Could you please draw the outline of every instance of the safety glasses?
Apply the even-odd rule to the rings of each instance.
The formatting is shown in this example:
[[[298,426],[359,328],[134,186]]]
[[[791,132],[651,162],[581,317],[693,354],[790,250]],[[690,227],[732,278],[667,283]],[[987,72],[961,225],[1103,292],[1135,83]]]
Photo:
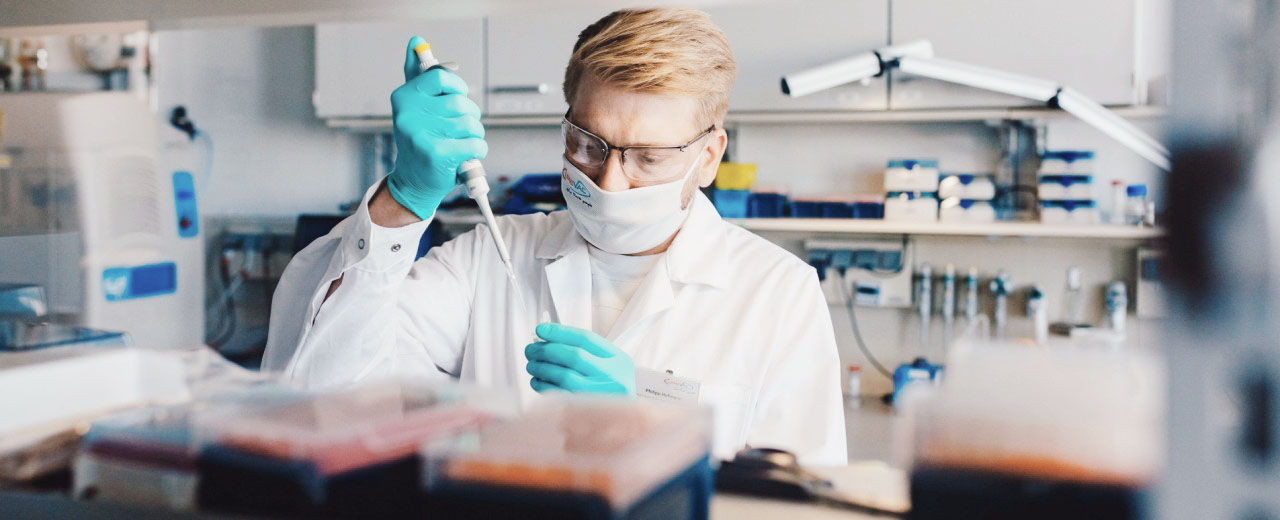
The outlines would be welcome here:
[[[620,152],[620,161],[624,175],[634,181],[645,184],[653,184],[673,181],[683,176],[689,167],[689,157],[682,153],[716,129],[714,124],[684,144],[673,146],[613,146],[601,138],[572,123],[567,113],[560,124],[565,144],[565,156],[582,169],[584,174],[594,179],[602,170],[612,150]]]

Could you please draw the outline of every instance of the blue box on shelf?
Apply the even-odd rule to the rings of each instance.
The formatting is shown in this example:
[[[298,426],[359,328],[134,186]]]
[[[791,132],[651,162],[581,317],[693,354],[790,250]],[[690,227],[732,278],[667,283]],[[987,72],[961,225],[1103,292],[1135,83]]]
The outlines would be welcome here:
[[[751,192],[747,190],[714,190],[713,195],[713,201],[717,210],[723,218],[745,218],[749,216],[749,201],[751,196]]]
[[[864,201],[860,200],[853,203],[853,211],[852,218],[859,219],[882,219],[884,216],[884,203],[881,201]]]
[[[792,200],[790,205],[791,211],[791,216],[797,218],[821,218],[823,207],[821,201],[813,200]]]
[[[786,216],[788,203],[788,198],[784,193],[770,192],[752,192],[749,197],[748,202],[748,216],[755,218],[778,218]]]

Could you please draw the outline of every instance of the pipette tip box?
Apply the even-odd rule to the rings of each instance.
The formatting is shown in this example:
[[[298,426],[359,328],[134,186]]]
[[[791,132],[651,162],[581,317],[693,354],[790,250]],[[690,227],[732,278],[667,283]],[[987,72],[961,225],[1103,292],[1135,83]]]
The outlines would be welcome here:
[[[426,509],[446,516],[599,519],[706,518],[714,476],[709,463],[710,417],[705,409],[620,400],[569,398],[547,401],[512,422],[486,424],[474,436],[424,444],[421,453]]]
[[[244,514],[330,515],[399,515],[411,512],[419,500],[417,449],[424,440],[460,435],[508,412],[468,393],[441,389],[427,390],[389,383],[337,393],[316,395],[297,402],[245,412],[214,414],[195,421],[202,447],[197,458],[200,481],[197,494],[200,508],[213,511]]]

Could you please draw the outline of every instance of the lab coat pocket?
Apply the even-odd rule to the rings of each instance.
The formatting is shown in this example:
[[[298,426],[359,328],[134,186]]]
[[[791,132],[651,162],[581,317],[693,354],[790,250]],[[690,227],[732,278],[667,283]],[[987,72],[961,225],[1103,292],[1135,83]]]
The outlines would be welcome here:
[[[746,385],[732,384],[702,383],[698,403],[712,408],[714,428],[713,454],[718,458],[729,459],[742,448],[746,438],[747,419],[749,414],[749,389]]]

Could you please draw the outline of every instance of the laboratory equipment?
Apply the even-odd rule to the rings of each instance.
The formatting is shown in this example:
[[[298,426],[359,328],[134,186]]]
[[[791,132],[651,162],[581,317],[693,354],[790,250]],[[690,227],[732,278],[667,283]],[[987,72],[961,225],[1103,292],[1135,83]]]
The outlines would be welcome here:
[[[788,194],[786,190],[775,187],[767,188],[757,186],[750,195],[748,203],[748,216],[759,218],[778,218],[786,216],[788,204]],[[884,209],[881,203],[880,208],[881,215]]]
[[[427,509],[444,517],[486,511],[495,517],[526,516],[596,518],[706,518],[713,477],[708,461],[711,438],[710,410],[697,407],[565,395],[547,399],[512,421],[486,423],[473,435],[442,442],[424,442],[420,451]]]
[[[467,388],[431,387],[405,382],[383,382],[334,393],[315,394],[265,407],[254,403],[238,408],[221,407],[195,416],[191,423],[199,450],[196,463],[200,478],[197,494],[200,509],[231,513],[315,516],[346,515],[385,516],[411,511],[417,499],[416,452],[422,443],[474,432],[485,424],[514,414],[516,399]]]
[[[862,53],[849,58],[782,77],[782,92],[793,97],[802,96],[843,84],[866,80],[892,70],[1044,102],[1049,107],[1062,109],[1120,143],[1163,170],[1170,169],[1169,152],[1165,146],[1133,124],[1069,87],[1044,80],[934,57],[932,45],[925,39]]]
[[[940,174],[937,160],[929,159],[922,160],[908,159],[894,159],[889,161],[884,176],[884,191],[889,192],[924,192],[935,193],[939,191]]]
[[[850,398],[850,404],[855,407],[860,404],[861,386],[861,378],[862,370],[860,366],[856,365],[848,365],[846,375],[845,395]]]
[[[954,323],[956,304],[956,272],[953,264],[946,264],[942,278],[942,282],[943,290],[942,294],[941,311],[943,322],[943,343],[944,349],[949,349],[954,333],[953,329]]]
[[[719,213],[725,218],[744,218],[749,216],[749,208],[750,190],[756,178],[757,165],[753,163],[741,163],[721,162],[718,168],[714,183],[715,188],[712,199]]]
[[[1142,184],[1136,184],[1126,187],[1126,202],[1125,206],[1126,224],[1140,226],[1144,224],[1146,220],[1147,210],[1147,187]]]
[[[186,348],[204,344],[204,274],[203,237],[199,235],[196,186],[188,169],[159,154],[157,121],[144,102],[120,91],[87,94],[25,93],[0,96],[0,110],[5,116],[5,145],[14,167],[0,170],[0,183],[15,187],[16,203],[0,210],[0,281],[43,286],[48,300],[48,312],[57,321],[95,329],[125,332],[132,343],[147,347]]]
[[[913,299],[913,273],[908,267],[912,260],[911,249],[902,240],[876,239],[858,240],[805,240],[804,245],[812,264],[819,268],[825,281],[823,285],[828,303],[839,304],[845,303],[844,292],[852,292],[853,304],[868,306],[905,308],[911,306]],[[845,291],[831,285],[842,278],[824,276],[827,267],[847,270],[848,276],[844,280],[852,279],[852,289]]]
[[[1159,477],[1164,459],[1164,376],[1160,359],[1143,352],[1103,349],[1048,349],[962,341],[953,350],[940,389],[923,397],[904,401],[901,412],[915,423],[910,460],[913,517],[952,518],[960,510],[967,516],[987,518],[1137,518],[1150,490]]]
[[[938,221],[939,202],[934,192],[888,192],[886,196],[884,206],[884,219],[898,221],[929,222]]]
[[[1041,200],[1040,205],[1040,221],[1045,224],[1062,225],[1093,225],[1099,222],[1099,217],[1096,202],[1092,200]]]
[[[40,318],[48,314],[48,303],[44,287],[39,285],[15,283],[0,283],[0,320],[20,318]]]
[[[1128,305],[1127,290],[1123,281],[1113,281],[1106,286],[1105,305],[1107,313],[1108,327],[1117,334],[1123,334],[1126,330],[1126,321]]]
[[[916,290],[914,301],[919,319],[919,354],[923,356],[927,354],[929,347],[929,334],[933,303],[932,296],[933,275],[931,266],[925,262],[918,268],[916,276]]]
[[[1040,176],[1091,176],[1094,172],[1095,152],[1091,150],[1046,150],[1040,156],[1041,160],[1037,171]]]
[[[938,197],[943,200],[951,198],[980,201],[991,201],[995,196],[996,190],[991,174],[962,174],[950,173],[944,175],[938,183]]]
[[[459,176],[464,182],[467,195],[475,201],[491,233],[500,258],[504,265],[508,276],[515,283],[515,273],[507,247],[492,211],[488,195],[490,189],[482,162],[473,158],[462,163],[459,167]],[[433,55],[429,44],[423,43],[414,47],[414,51],[419,59],[420,72],[425,72],[434,67],[443,66]]]
[[[1067,336],[1071,336],[1075,329],[1087,328],[1091,326],[1083,320],[1082,272],[1078,266],[1071,266],[1067,269],[1064,296],[1064,301],[1061,320],[1050,324],[1050,331],[1056,334]]]
[[[967,328],[971,328],[976,326],[979,310],[979,287],[978,272],[976,268],[970,267],[966,275],[964,285],[966,290],[964,312]]]
[[[560,190],[560,173],[547,173],[545,174],[527,174],[521,177],[510,189],[510,194],[501,210],[506,214],[528,214],[538,212],[548,212],[560,210],[565,208],[564,198]]]
[[[750,190],[755,183],[758,165],[754,163],[739,163],[722,161],[718,167],[714,183],[716,190]]]
[[[1039,179],[1038,196],[1041,200],[1094,200],[1092,175],[1041,175]]]
[[[996,212],[990,201],[955,198],[943,199],[939,205],[938,220],[944,222],[964,222],[987,223],[996,221]]]
[[[994,329],[994,334],[996,338],[1004,338],[1006,329],[1008,312],[1008,299],[1011,289],[1011,279],[1005,270],[1001,269],[991,281],[989,287],[995,299],[995,305],[993,311],[992,321]]]
[[[798,218],[840,218],[873,219],[883,218],[884,212],[884,198],[876,195],[826,195],[824,196],[797,196],[790,202],[791,216]]]
[[[1136,255],[1136,277],[1135,298],[1136,316],[1143,318],[1162,318],[1166,316],[1168,307],[1165,284],[1163,280],[1164,273],[1165,256],[1162,250],[1147,248],[1138,248]]]
[[[750,191],[744,190],[726,190],[716,189],[712,194],[712,200],[715,205],[717,212],[724,218],[745,218],[749,216],[749,207]]]
[[[229,409],[264,408],[301,400],[306,394],[265,383],[223,390],[179,404],[147,407],[124,411],[93,421],[84,437],[72,468],[72,496],[79,499],[188,511],[195,510],[198,476],[196,469],[196,440],[192,426],[193,416]]]
[[[133,348],[82,345],[0,354],[0,395],[11,396],[0,401],[0,481],[27,481],[67,467],[70,463],[83,433],[83,424],[87,421],[122,409],[154,403],[179,402],[189,398],[189,388],[182,362],[174,352],[144,350]]]
[[[0,353],[24,351],[66,346],[98,346],[102,347],[123,346],[127,343],[122,332],[106,331],[29,319],[0,319]]]
[[[1127,192],[1126,184],[1119,180],[1113,180],[1111,186],[1111,211],[1109,215],[1108,223],[1115,225],[1124,225],[1126,220]]]
[[[794,454],[784,450],[769,448],[748,448],[738,452],[732,460],[722,462],[716,474],[716,491],[724,493],[732,493],[758,497],[812,502],[821,505],[880,516],[885,515],[897,516],[907,513],[910,505],[902,501],[884,500],[888,497],[856,497],[838,488],[830,481],[802,467]]]
[[[895,405],[901,403],[901,397],[904,392],[913,385],[924,383],[931,385],[938,385],[943,380],[944,365],[932,363],[923,357],[917,357],[912,362],[899,365],[893,372],[893,391],[891,395],[891,400]]]
[[[1033,285],[1028,290],[1026,305],[1026,315],[1032,319],[1033,335],[1034,340],[1037,345],[1045,345],[1048,341],[1049,326],[1044,292],[1037,286]]]

